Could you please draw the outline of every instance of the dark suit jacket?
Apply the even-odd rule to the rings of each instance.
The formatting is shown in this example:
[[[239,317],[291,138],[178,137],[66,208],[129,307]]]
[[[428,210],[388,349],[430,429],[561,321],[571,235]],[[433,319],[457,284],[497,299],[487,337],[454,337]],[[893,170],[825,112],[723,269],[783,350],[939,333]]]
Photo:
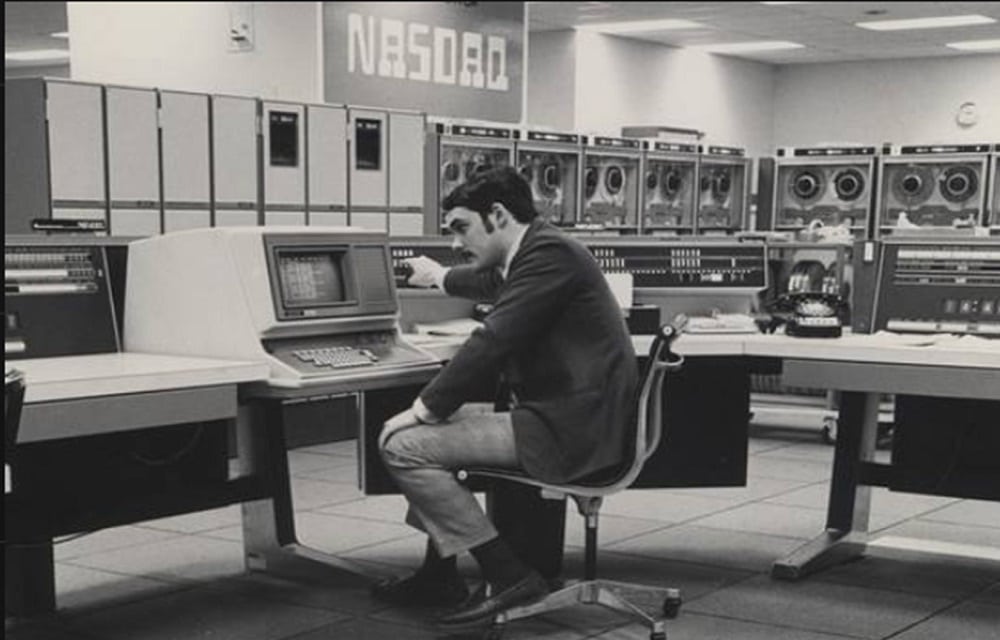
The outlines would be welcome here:
[[[547,482],[566,482],[622,462],[631,439],[629,427],[633,416],[638,375],[636,358],[621,311],[589,249],[554,226],[537,219],[531,223],[511,264],[507,279],[503,280],[497,270],[477,271],[472,267],[451,268],[444,282],[448,294],[482,300],[495,298],[495,308],[420,396],[426,407],[437,416],[448,416],[502,371],[517,400],[512,416],[518,456],[525,470],[532,476]]]

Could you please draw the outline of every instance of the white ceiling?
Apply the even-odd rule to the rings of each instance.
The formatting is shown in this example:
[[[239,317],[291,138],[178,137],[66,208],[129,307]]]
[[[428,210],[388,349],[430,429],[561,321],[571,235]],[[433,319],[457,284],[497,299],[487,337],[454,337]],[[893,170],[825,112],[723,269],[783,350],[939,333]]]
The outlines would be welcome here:
[[[944,43],[967,40],[1000,38],[1000,2],[806,2],[782,5],[768,5],[758,2],[528,2],[529,30],[534,31],[560,30],[597,22],[682,18],[704,24],[703,28],[618,35],[674,46],[738,42],[753,40],[788,40],[806,45],[803,49],[738,54],[743,57],[773,64],[784,64],[966,55],[982,55],[947,48]],[[5,2],[5,51],[36,49],[66,49],[69,41],[52,38],[49,34],[67,29],[65,2]],[[970,27],[889,32],[876,32],[853,26],[857,21],[965,14],[972,13],[997,18],[997,23]]]
[[[778,5],[768,5],[756,2],[528,2],[529,30],[534,31],[564,30],[591,23],[678,18],[704,24],[703,28],[615,35],[681,47],[686,46],[764,40],[780,40],[801,43],[805,48],[765,52],[742,53],[738,56],[774,64],[787,64],[966,55],[982,55],[949,48],[943,45],[956,41],[1000,38],[1000,2],[806,2]],[[863,21],[956,15],[979,14],[998,19],[996,23],[968,27],[879,32],[856,27],[854,23]]]

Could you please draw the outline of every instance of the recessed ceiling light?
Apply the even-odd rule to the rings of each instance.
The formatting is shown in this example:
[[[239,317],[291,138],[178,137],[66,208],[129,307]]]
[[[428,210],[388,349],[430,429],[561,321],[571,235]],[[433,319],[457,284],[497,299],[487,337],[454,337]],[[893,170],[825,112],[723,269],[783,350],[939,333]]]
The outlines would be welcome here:
[[[1000,39],[985,39],[983,40],[977,40],[963,41],[951,43],[947,43],[946,46],[955,49],[973,51],[985,51],[1000,50]]]
[[[692,46],[687,48],[713,53],[736,53],[745,52],[768,51],[803,48],[806,45],[788,41],[772,41],[753,41],[730,43],[722,43]]]
[[[41,49],[39,50],[30,50],[10,52],[5,52],[5,61],[36,61],[45,60],[60,61],[69,59],[69,51],[62,49]]]
[[[648,20],[594,23],[583,25],[577,25],[577,29],[613,34],[614,33],[634,33],[684,29],[699,28],[705,25],[692,21],[680,19],[663,19],[661,20]]]
[[[929,17],[910,19],[871,21],[855,23],[857,27],[873,30],[882,31],[937,28],[956,27],[996,23],[995,19],[987,16],[971,14],[969,15]]]
[[[54,38],[63,39],[69,39],[69,35],[68,31],[62,31],[60,32],[55,32],[50,34],[50,37]]]

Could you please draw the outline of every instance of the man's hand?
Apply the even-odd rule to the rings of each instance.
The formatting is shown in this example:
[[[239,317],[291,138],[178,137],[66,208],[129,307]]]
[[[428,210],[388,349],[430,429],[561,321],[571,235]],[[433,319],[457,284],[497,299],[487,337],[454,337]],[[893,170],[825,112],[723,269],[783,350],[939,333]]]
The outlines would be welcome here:
[[[417,257],[405,259],[404,262],[409,265],[413,272],[407,282],[413,286],[424,287],[430,287],[437,286],[443,290],[443,283],[447,268],[446,268],[434,260],[425,256],[417,256]]]
[[[384,425],[378,440],[380,449],[384,448],[385,444],[388,440],[395,432],[421,424],[414,413],[413,409],[406,409],[389,419]]]

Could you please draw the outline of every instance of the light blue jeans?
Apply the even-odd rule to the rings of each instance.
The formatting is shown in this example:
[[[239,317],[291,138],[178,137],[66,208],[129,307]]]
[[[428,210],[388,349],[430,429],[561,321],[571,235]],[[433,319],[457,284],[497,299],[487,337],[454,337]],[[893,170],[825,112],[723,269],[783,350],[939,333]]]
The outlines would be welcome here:
[[[420,425],[401,430],[390,436],[380,450],[383,461],[410,504],[405,522],[429,535],[441,557],[446,558],[484,543],[497,536],[497,531],[471,492],[455,478],[454,471],[469,466],[517,469],[521,467],[516,454],[513,429],[509,413],[484,413],[462,408],[445,423],[430,425]]]

